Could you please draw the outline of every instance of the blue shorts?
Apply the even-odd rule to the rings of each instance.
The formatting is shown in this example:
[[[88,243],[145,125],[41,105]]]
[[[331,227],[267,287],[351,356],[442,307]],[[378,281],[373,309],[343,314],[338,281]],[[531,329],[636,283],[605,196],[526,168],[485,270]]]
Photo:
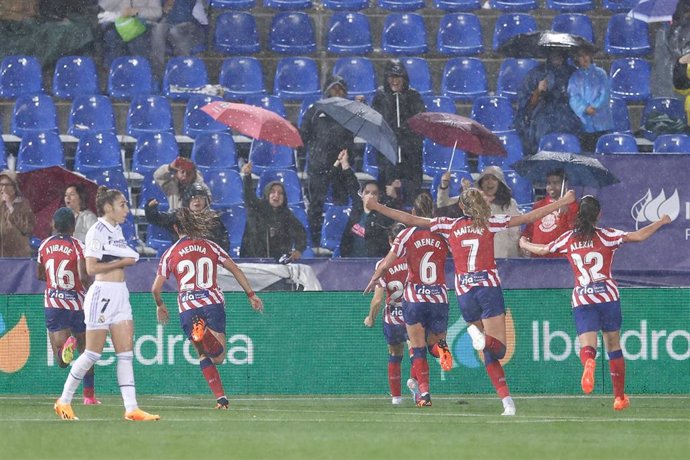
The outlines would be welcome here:
[[[501,287],[492,287],[476,286],[471,288],[469,292],[458,296],[458,304],[464,320],[468,323],[479,321],[481,319],[491,318],[505,313],[505,303]]]
[[[442,333],[447,331],[449,311],[449,305],[445,303],[415,302],[408,302],[403,299],[403,314],[407,325],[414,325],[419,323],[424,327],[427,332],[431,332],[437,334]]]
[[[408,338],[405,324],[400,325],[396,325],[384,322],[383,323],[383,329],[385,338],[388,345],[397,345],[406,342]]]
[[[86,327],[85,322],[85,318],[83,310],[76,311],[59,308],[44,308],[46,326],[49,332],[56,332],[68,329],[74,334],[85,332]]]
[[[183,311],[185,312],[180,313],[180,324],[187,338],[191,339],[191,335],[193,323],[193,319],[196,315],[205,321],[207,328],[225,334],[226,324],[226,314],[224,304],[215,304],[213,305],[209,305],[199,308]]]
[[[573,315],[578,335],[588,332],[596,332],[600,330],[603,332],[610,332],[620,330],[622,323],[622,314],[619,300],[610,302],[584,305],[573,308]]]

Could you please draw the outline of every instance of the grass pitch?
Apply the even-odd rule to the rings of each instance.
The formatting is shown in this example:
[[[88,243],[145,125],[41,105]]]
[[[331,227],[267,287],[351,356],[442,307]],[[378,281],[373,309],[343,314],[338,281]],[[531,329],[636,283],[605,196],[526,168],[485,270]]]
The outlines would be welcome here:
[[[139,403],[144,410],[162,415],[159,422],[127,422],[122,419],[124,411],[119,397],[105,396],[101,406],[84,406],[78,401],[73,406],[80,421],[60,421],[52,410],[53,396],[0,396],[0,459],[192,459],[197,460],[244,459],[443,459],[447,458],[536,459],[690,459],[690,396],[631,396],[631,407],[621,413],[613,412],[611,396],[573,397],[515,396],[518,413],[515,417],[501,417],[502,406],[496,397],[467,395],[433,397],[433,407],[417,409],[407,397],[402,406],[391,406],[389,398],[368,396],[253,397],[245,396],[232,398],[230,411],[213,410],[213,398],[197,396],[139,396]]]

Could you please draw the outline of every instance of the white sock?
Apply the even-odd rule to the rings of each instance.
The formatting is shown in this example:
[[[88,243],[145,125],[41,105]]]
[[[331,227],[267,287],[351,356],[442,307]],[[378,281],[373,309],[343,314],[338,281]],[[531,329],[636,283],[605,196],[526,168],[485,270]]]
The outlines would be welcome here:
[[[132,350],[127,352],[117,353],[117,378],[126,411],[132,411],[138,408],[136,397],[135,385],[133,371],[133,354]]]
[[[84,375],[91,369],[96,362],[100,359],[101,354],[87,350],[76,359],[72,364],[68,376],[64,385],[62,394],[58,400],[63,404],[71,404],[72,399],[75,392],[83,379]]]
[[[510,408],[515,407],[514,401],[513,401],[511,396],[506,396],[506,397],[502,399],[502,401],[504,409],[506,408]]]

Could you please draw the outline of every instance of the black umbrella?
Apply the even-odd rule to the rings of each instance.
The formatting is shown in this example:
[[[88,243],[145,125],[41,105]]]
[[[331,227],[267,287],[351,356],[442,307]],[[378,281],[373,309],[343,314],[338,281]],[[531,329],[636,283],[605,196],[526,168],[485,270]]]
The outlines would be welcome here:
[[[543,181],[550,172],[557,170],[563,170],[568,181],[573,186],[601,187],[621,182],[600,162],[595,158],[588,156],[564,152],[540,151],[534,155],[520,160],[510,166],[520,175],[532,181]]]
[[[360,102],[337,97],[320,100],[315,103],[316,109],[328,115],[345,128],[370,144],[385,156],[392,164],[396,164],[398,159],[398,149],[396,136],[381,114],[367,105]]]
[[[596,51],[595,46],[586,39],[580,36],[572,34],[552,31],[538,31],[520,34],[510,38],[498,48],[498,52],[511,57],[528,58],[540,58],[547,57],[551,51],[561,51],[567,53],[573,53],[580,49],[586,49],[593,53]]]

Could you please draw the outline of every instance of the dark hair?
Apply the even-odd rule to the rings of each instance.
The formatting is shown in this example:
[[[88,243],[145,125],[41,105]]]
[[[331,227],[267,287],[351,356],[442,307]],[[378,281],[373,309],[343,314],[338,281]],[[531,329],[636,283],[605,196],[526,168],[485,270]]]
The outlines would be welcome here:
[[[598,199],[590,195],[585,195],[580,201],[579,208],[574,225],[574,234],[578,240],[589,240],[594,236],[595,228],[601,209],[601,205]]]
[[[381,190],[381,188],[376,180],[367,180],[362,183],[361,188],[362,192],[368,185],[372,185],[372,184],[377,186],[377,189]]]
[[[433,217],[434,207],[433,200],[431,196],[428,192],[420,192],[416,198],[413,204],[413,208],[416,216],[429,218]]]
[[[391,241],[395,239],[400,232],[406,228],[406,225],[402,223],[396,222],[389,229],[389,237]]]
[[[70,188],[75,188],[75,191],[79,197],[80,201],[80,211],[84,211],[87,207],[88,199],[88,193],[85,187],[81,184],[77,183],[73,183],[68,185],[65,190],[65,192]]]
[[[548,172],[547,171],[546,177],[555,176],[560,177],[561,181],[565,180],[565,173],[563,169],[555,169]]]
[[[510,206],[512,197],[512,192],[504,183],[499,180],[496,192],[493,203],[497,205],[504,210]]]
[[[105,186],[99,186],[97,191],[96,198],[96,202],[97,216],[102,217],[105,213],[104,206],[107,204],[114,205],[115,200],[121,196],[124,197],[124,194],[120,191],[116,189],[110,189]]]
[[[69,235],[73,234],[75,227],[75,217],[71,209],[65,207],[61,207],[55,212],[53,216],[53,227],[56,233],[64,235]]]
[[[177,232],[181,235],[185,235],[194,239],[207,238],[207,236],[212,234],[212,230],[217,219],[217,215],[208,208],[199,212],[194,212],[187,208],[179,208],[175,213]]]

